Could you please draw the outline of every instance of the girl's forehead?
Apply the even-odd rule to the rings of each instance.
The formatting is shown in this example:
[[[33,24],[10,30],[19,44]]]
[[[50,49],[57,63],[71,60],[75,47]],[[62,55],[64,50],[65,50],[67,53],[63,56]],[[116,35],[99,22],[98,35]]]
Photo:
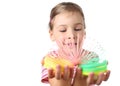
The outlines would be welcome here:
[[[65,17],[74,16],[78,16],[82,17],[82,15],[78,12],[72,12],[64,11],[56,15],[57,18],[58,16],[61,17]]]
[[[65,12],[61,13],[57,15],[56,16],[54,20],[53,24],[57,25],[62,24],[72,24],[70,23],[74,24],[79,23],[83,24],[83,20],[84,22],[82,15],[80,13],[76,12]]]

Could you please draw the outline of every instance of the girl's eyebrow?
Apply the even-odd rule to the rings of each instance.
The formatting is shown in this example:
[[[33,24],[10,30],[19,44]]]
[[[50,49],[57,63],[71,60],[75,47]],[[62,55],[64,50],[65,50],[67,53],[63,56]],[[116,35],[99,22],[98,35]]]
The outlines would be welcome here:
[[[68,25],[62,24],[61,24],[57,26],[57,28],[62,27],[66,27]],[[81,23],[76,23],[73,25],[84,25]]]
[[[60,25],[58,25],[57,28],[62,27],[66,27],[68,25],[62,24]]]
[[[77,25],[83,25],[85,24],[79,23],[74,24]]]
[[[80,25],[78,24],[83,25],[82,23],[81,23],[76,23],[73,25]],[[62,26],[68,26],[64,24],[62,24],[57,27]]]

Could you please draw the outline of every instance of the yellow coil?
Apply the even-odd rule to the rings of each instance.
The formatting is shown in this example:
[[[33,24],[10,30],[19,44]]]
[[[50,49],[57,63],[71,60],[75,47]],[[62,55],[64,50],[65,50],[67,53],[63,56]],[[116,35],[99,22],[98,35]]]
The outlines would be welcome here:
[[[70,67],[73,67],[73,64],[69,61],[65,59],[61,58],[57,58],[53,57],[49,56],[51,57],[47,56],[44,58],[44,67],[47,68],[54,68],[52,69],[56,70],[56,66],[59,65],[61,66],[61,70],[63,73],[64,69],[64,68],[66,65]]]

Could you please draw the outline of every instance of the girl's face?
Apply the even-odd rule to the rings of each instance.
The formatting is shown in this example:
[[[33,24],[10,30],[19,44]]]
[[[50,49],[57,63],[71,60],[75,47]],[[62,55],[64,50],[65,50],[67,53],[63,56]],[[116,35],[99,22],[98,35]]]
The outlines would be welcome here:
[[[70,12],[63,12],[65,13],[61,13],[56,16],[55,17],[53,21],[53,28],[54,29],[50,30],[50,37],[52,41],[56,41],[59,42],[68,47],[71,48],[74,46],[78,45],[78,42],[80,46],[86,34],[84,26],[84,22],[83,18],[80,13]]]

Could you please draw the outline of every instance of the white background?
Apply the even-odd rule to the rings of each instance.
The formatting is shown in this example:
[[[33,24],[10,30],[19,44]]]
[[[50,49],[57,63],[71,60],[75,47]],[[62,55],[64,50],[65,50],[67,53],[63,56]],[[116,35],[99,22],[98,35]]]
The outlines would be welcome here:
[[[48,26],[50,10],[58,3],[65,0],[42,0],[44,1],[38,0],[0,0],[0,86],[45,86],[44,84],[40,83],[40,76],[41,78],[40,71],[40,61],[42,57],[46,54],[50,46],[50,41],[48,33]],[[119,52],[120,48],[119,43],[120,45],[120,38],[119,40],[120,35],[119,31],[120,27],[119,25],[120,19],[120,14],[119,10],[120,6],[119,4],[119,0],[69,0],[67,1],[72,1],[77,3],[78,4],[82,7],[85,14],[87,30],[87,36],[90,36],[98,40],[103,46],[106,49],[107,53],[107,59],[109,59],[109,68],[111,71],[111,75],[108,81],[102,84],[101,86],[120,86],[119,79],[119,71],[120,73],[119,66],[120,65],[119,60],[120,55]]]

